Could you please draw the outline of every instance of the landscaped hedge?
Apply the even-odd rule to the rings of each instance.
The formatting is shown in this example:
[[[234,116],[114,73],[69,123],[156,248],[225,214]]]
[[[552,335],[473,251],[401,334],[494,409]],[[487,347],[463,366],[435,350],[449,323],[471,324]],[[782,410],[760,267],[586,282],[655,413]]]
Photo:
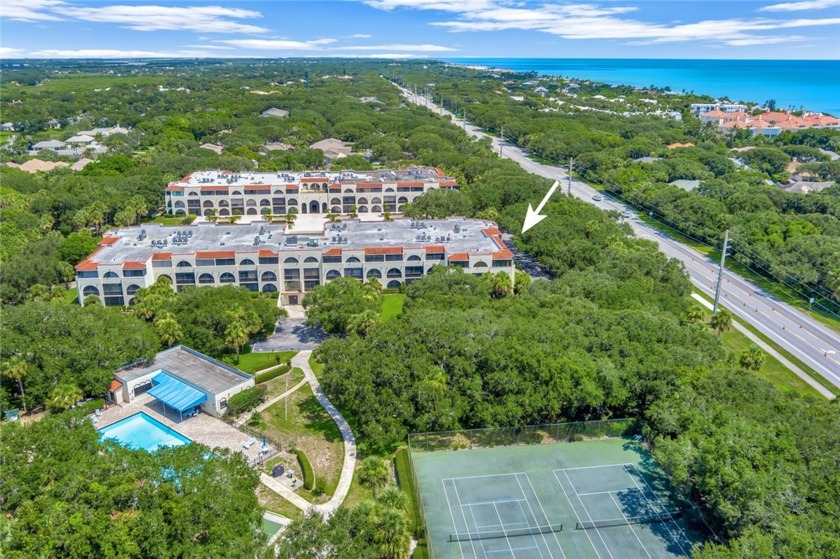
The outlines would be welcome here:
[[[97,409],[102,408],[105,404],[105,400],[101,398],[97,399],[94,399],[79,406],[75,409],[86,415],[92,413]]]
[[[304,489],[313,490],[315,485],[315,476],[311,464],[303,451],[296,449],[295,451],[302,474],[303,478]]]
[[[423,520],[420,513],[418,498],[411,471],[411,463],[408,449],[402,448],[396,451],[395,458],[394,457],[397,480],[400,490],[405,493],[409,500],[409,515],[412,522],[412,529],[415,535],[418,539],[424,537],[424,531]]]
[[[255,376],[255,383],[263,383],[273,379],[279,376],[284,374],[290,370],[290,365],[286,364],[277,368],[262,374]]]
[[[253,409],[266,400],[266,387],[258,386],[247,389],[231,397],[227,402],[228,413],[232,415],[237,415]]]

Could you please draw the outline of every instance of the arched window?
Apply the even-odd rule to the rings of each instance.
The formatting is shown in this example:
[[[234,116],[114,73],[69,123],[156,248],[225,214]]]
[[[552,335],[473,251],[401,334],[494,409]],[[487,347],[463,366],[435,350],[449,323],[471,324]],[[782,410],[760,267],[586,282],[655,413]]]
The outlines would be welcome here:
[[[222,216],[229,216],[230,214],[229,210],[227,208],[223,208],[219,210],[219,215]]]
[[[117,278],[120,276],[119,275],[112,271],[109,271],[105,273],[103,277],[106,278]]]
[[[262,199],[261,201],[260,199],[259,205],[262,207],[270,207],[271,204],[269,199]]]
[[[219,279],[220,283],[234,283],[235,281],[235,277],[232,273],[226,272],[222,273]]]
[[[317,258],[313,257],[309,256],[311,257],[307,257],[304,261],[304,263],[317,263],[319,262]]]
[[[133,306],[135,303],[135,298],[131,297],[128,302],[128,306]]]
[[[211,284],[215,283],[215,281],[213,275],[208,273],[204,273],[199,276],[198,284]]]
[[[278,292],[277,287],[273,284],[267,284],[263,285],[262,290],[264,292]]]
[[[185,203],[184,202],[179,200],[180,201],[176,201],[174,205],[175,208],[183,208],[185,207]]]
[[[358,213],[368,213],[369,211],[367,207],[368,206],[358,206],[357,211],[358,209]]]
[[[333,206],[330,211],[335,214],[340,214],[342,210],[340,206]]]
[[[374,213],[381,213],[382,211],[382,210],[381,206],[377,205],[375,205],[371,207],[371,212]]]
[[[246,258],[247,259],[243,259],[240,263],[240,266],[252,266],[254,265],[254,261],[250,259]]]
[[[392,268],[388,270],[387,275],[388,278],[400,278],[402,277],[402,273],[399,269],[395,268]]]
[[[402,285],[401,284],[400,282],[396,280],[388,281],[387,288],[392,289],[398,288]]]
[[[246,214],[249,215],[257,215],[257,211],[255,207],[251,207],[246,210]]]
[[[186,215],[186,213],[184,209],[176,209],[175,211],[175,215]]]
[[[391,192],[391,193],[395,192],[394,188],[392,187],[387,187],[385,190],[386,193]]]
[[[177,265],[175,266],[178,268],[190,268],[192,267],[191,263],[190,263],[186,261],[179,261]]]
[[[378,279],[382,277],[381,271],[377,269],[369,269],[367,273],[367,279],[376,278]]]
[[[213,202],[210,200],[205,200],[202,204],[203,207],[206,208],[212,208],[213,206]]]
[[[275,273],[271,271],[266,271],[262,273],[261,277],[261,281],[267,282],[270,281],[276,281],[277,277]]]
[[[349,188],[346,188],[343,193],[350,194],[354,193],[354,190]]]
[[[187,194],[189,195],[188,196],[192,197],[200,195],[196,192],[191,192]]]
[[[474,267],[477,268],[484,268],[488,267],[487,263],[482,261],[479,261],[475,263]]]
[[[350,256],[346,261],[346,263],[356,263],[360,262],[360,259],[356,257]]]
[[[284,264],[297,264],[299,263],[298,259],[297,259],[293,257],[289,257],[284,260]]]
[[[237,190],[235,190],[230,193],[231,195],[240,196],[242,195],[242,192]]]
[[[291,198],[288,200],[287,201],[287,206],[296,206],[298,203],[297,199]]]
[[[220,200],[218,203],[219,207],[229,207],[229,204],[227,200]]]
[[[340,205],[341,204],[341,200],[338,198],[336,197],[331,199],[330,204],[336,205]]]
[[[134,295],[140,287],[136,284],[132,284],[127,287],[126,291],[127,295]]]
[[[381,198],[377,197],[373,197],[371,200],[371,204],[381,204],[382,202]]]
[[[248,207],[256,207],[257,203],[256,201],[252,199],[248,199],[245,204]]]
[[[329,270],[326,274],[326,280],[330,280],[334,279],[341,276],[340,272],[336,270]]]
[[[359,197],[361,198],[357,198],[357,204],[361,205],[364,204],[368,204],[368,202],[367,198],[363,197]]]
[[[403,204],[408,202],[408,201],[407,197],[403,196],[400,196],[397,201],[399,204]]]
[[[419,256],[415,255],[412,255],[407,258],[407,261],[421,261],[421,259]]]
[[[101,295],[97,287],[91,285],[87,286],[83,289],[83,296],[87,297],[88,296],[93,295],[97,296]]]

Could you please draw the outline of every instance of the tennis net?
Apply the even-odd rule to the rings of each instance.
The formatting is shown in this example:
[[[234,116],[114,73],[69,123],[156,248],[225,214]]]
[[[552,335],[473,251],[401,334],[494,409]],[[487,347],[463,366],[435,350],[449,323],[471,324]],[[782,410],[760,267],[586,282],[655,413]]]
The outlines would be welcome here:
[[[477,540],[509,537],[533,535],[556,532],[561,532],[563,524],[551,524],[542,526],[506,529],[489,531],[458,533],[450,534],[449,538],[449,542],[470,541]]]
[[[679,511],[673,512],[664,512],[651,515],[601,520],[585,521],[580,521],[576,523],[575,530],[582,530],[607,527],[628,525],[629,524],[639,524],[663,522],[677,518],[680,514]]]

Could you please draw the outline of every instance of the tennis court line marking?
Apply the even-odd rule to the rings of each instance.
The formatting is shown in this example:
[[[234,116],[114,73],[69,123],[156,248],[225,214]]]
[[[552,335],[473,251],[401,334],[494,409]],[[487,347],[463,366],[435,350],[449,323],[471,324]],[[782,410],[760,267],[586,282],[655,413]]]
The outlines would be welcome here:
[[[444,491],[445,498],[449,509],[453,524],[453,528],[455,528],[455,533],[458,533],[457,527],[456,525],[455,516],[453,512],[444,480],[441,480]],[[464,555],[462,546],[463,542],[459,540],[458,543],[459,550],[462,559],[464,559]],[[463,514],[463,508],[461,507],[462,516]],[[473,549],[474,557],[475,555],[475,550]]]
[[[572,509],[579,523],[582,522],[578,513],[561,482],[557,473],[558,470],[555,470],[554,473],[560,487],[569,502]],[[565,470],[562,470],[571,487],[585,511],[591,522],[592,520],[591,516],[580,498],[577,494],[574,485]],[[607,549],[608,554],[614,559],[614,558],[610,550],[596,526],[595,530],[602,542]],[[601,556],[588,533],[588,530],[584,530],[598,558],[601,559]]]
[[[505,535],[505,539],[512,556],[515,557],[511,543],[506,533],[505,524],[498,510],[498,507],[494,504],[494,511],[495,511],[503,532]],[[483,543],[482,546],[483,549]],[[542,558],[542,554],[541,555]]]
[[[608,494],[619,493],[621,492],[630,490],[630,488],[623,488],[623,489],[608,491],[585,492],[581,493],[576,493],[581,496],[593,495]]]
[[[495,500],[475,501],[467,503],[461,503],[461,506],[476,506],[493,504],[502,503],[506,503],[521,502],[527,499],[509,499]]]
[[[652,559],[652,558],[646,547],[640,539],[638,535],[621,508],[621,506],[612,494],[609,496],[616,506],[619,512],[625,520],[627,524],[634,536],[640,544],[648,557],[648,559]]]
[[[620,466],[629,466],[627,465],[633,466],[633,463],[619,463],[615,464],[608,464],[580,467],[562,468],[558,468],[554,471],[561,470],[559,471],[575,470],[590,469],[611,467]]]
[[[546,525],[550,525],[550,522],[534,489],[527,474],[524,474],[528,482],[532,492],[536,499],[542,511]],[[547,542],[545,533],[541,533],[542,537],[550,558],[554,559],[554,556]],[[566,557],[555,532],[553,536],[563,559],[567,558]],[[540,524],[532,507],[530,501],[526,499],[530,511],[538,527]],[[523,495],[526,495],[518,474],[515,477]],[[536,543],[536,538],[534,535],[534,540]]]
[[[492,474],[469,476],[443,478],[442,481],[468,479],[490,478],[497,477],[505,477],[525,472],[510,472],[512,473],[496,474]]]
[[[664,505],[659,497],[652,489],[635,465],[629,464],[642,480],[648,490],[655,498],[662,510],[666,512],[671,522],[677,529],[675,540],[681,551],[685,554],[685,550],[680,541],[682,538],[687,542],[689,541],[682,528],[678,525],[673,517]],[[626,475],[629,477],[648,503],[652,505],[651,501],[647,497],[642,489],[638,484],[633,476],[625,470]],[[670,529],[668,533],[672,533]]]
[[[463,507],[458,507],[460,508],[468,536],[471,534],[468,522],[467,522]],[[460,497],[457,488],[457,484],[453,479],[453,485],[455,492],[456,498],[459,504],[461,503]],[[477,558],[478,556],[476,552],[475,547],[473,540],[470,540],[470,543],[473,550],[473,555]],[[473,519],[473,523],[475,524],[475,519],[472,513],[472,511],[470,508],[471,515]]]

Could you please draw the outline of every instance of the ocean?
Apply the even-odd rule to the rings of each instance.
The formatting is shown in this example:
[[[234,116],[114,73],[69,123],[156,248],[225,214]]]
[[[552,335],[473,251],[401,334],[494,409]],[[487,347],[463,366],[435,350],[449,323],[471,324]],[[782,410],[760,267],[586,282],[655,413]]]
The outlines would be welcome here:
[[[725,96],[734,101],[746,101],[763,105],[768,99],[775,99],[777,109],[786,109],[791,107],[840,116],[840,60],[707,60],[685,59],[568,59],[534,58],[462,58],[444,60],[453,63],[484,66],[519,71],[533,71],[542,74],[590,80],[619,85],[669,87],[674,91],[683,91],[709,95],[717,98]]]

